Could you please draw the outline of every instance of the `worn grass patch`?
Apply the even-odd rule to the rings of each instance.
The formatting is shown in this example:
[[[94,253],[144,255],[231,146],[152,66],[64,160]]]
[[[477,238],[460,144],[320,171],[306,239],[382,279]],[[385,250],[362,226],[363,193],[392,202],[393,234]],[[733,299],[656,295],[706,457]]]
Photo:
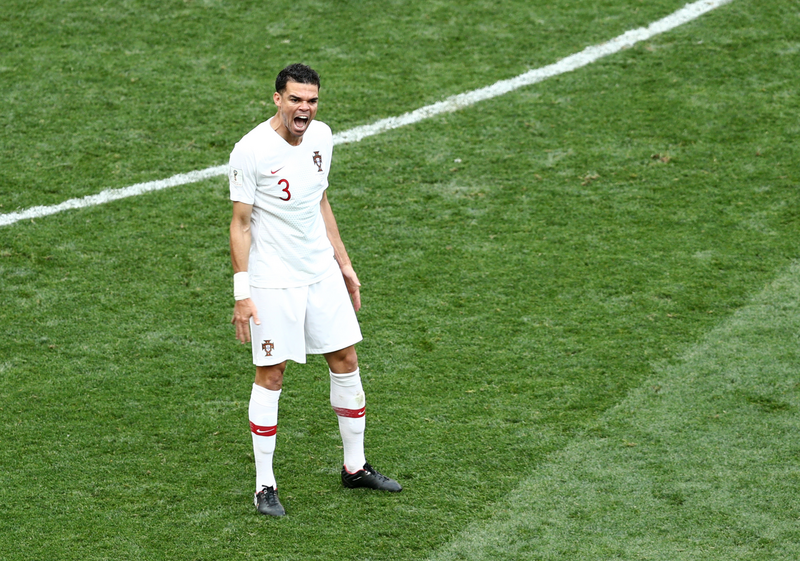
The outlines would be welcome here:
[[[584,436],[554,456],[497,506],[495,516],[472,526],[430,559],[543,559],[697,560],[706,559],[791,560],[800,557],[800,531],[797,524],[800,514],[795,493],[800,477],[797,461],[800,451],[794,437],[800,427],[800,357],[797,334],[800,330],[800,265],[794,264],[744,308],[718,326],[674,364],[657,369],[656,374],[588,428]]]

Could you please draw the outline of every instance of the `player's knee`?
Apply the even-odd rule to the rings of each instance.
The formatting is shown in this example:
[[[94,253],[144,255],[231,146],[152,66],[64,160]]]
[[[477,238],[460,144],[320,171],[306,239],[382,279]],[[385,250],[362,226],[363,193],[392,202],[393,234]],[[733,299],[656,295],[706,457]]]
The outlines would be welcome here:
[[[351,358],[346,359],[341,366],[341,370],[346,373],[351,372],[355,372],[358,368],[358,361],[354,353]]]
[[[265,366],[257,366],[256,371],[255,384],[274,391],[280,390],[282,386],[284,372],[286,367],[286,362],[277,365]]]
[[[348,348],[337,351],[326,356],[328,360],[329,366],[332,372],[344,374],[354,372],[358,369],[358,361],[357,354],[354,347],[348,347]]]

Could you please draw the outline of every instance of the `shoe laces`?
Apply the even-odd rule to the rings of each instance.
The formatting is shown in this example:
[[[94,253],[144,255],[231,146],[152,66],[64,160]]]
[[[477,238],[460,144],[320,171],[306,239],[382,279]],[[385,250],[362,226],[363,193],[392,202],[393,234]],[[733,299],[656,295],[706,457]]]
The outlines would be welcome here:
[[[386,481],[390,479],[379,472],[368,463],[364,463],[364,470],[378,479],[382,481]]]
[[[268,504],[271,506],[278,504],[277,491],[272,487],[264,485],[261,491],[256,496],[264,496],[266,499]]]

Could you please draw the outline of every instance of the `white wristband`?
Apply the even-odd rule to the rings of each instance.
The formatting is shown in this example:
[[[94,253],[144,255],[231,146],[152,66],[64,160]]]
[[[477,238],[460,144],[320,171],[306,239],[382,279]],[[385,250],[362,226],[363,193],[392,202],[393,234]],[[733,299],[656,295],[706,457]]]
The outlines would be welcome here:
[[[236,301],[250,298],[250,289],[249,274],[246,271],[233,274],[234,297]]]

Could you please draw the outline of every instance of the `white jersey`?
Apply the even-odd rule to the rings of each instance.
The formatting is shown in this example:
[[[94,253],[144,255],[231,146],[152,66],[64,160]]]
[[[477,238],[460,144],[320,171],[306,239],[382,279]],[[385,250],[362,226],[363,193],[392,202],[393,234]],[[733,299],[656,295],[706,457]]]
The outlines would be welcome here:
[[[312,284],[339,270],[320,209],[320,202],[327,186],[333,146],[331,129],[322,122],[312,121],[304,134],[300,146],[291,146],[275,131],[267,120],[245,135],[235,146],[230,156],[229,179],[231,200],[253,205],[251,220],[251,244],[248,266],[250,285],[262,288],[288,288]]]

